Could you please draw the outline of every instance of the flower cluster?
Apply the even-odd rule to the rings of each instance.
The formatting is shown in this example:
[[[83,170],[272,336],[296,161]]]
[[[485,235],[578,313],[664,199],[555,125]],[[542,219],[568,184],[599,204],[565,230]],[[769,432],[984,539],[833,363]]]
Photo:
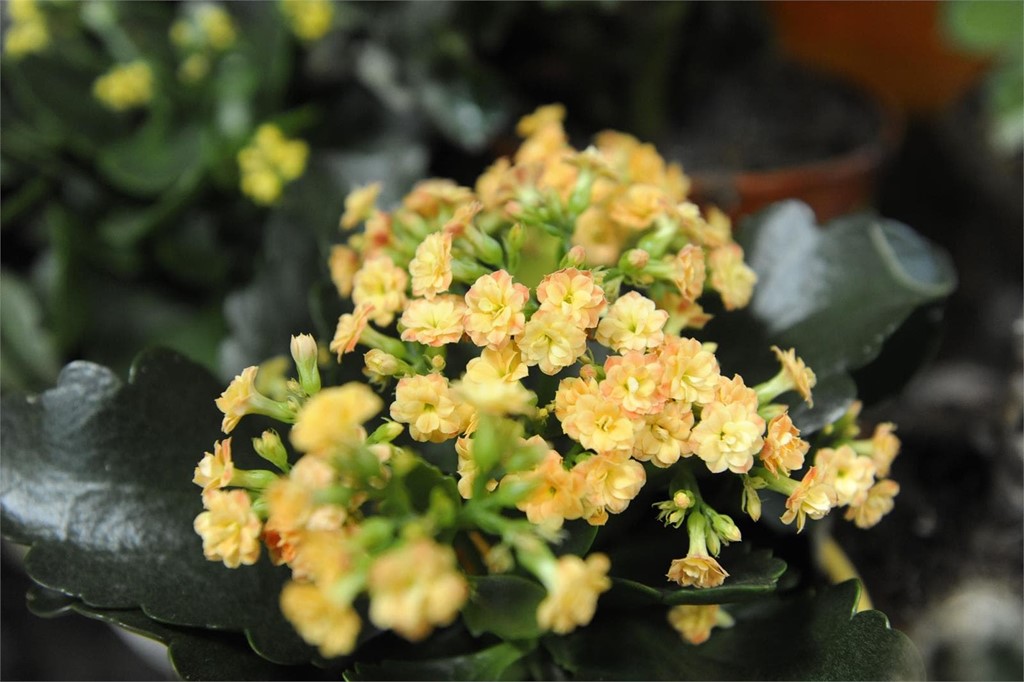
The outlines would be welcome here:
[[[681,587],[712,588],[729,576],[717,559],[723,545],[742,540],[738,525],[705,501],[700,483],[718,475],[737,478],[735,506],[758,521],[763,488],[786,496],[784,522],[802,526],[841,505],[861,528],[875,524],[891,508],[897,485],[884,478],[899,446],[888,424],[870,440],[856,440],[855,410],[829,428],[813,454],[777,396],[793,392],[810,404],[816,377],[792,349],[773,348],[780,371],[758,385],[723,373],[714,345],[686,335],[709,322],[708,297],[727,312],[747,305],[756,281],[723,213],[701,210],[687,199],[688,181],[678,164],[667,164],[651,146],[621,133],[604,133],[584,152],[569,146],[559,106],[548,106],[521,120],[518,130],[526,138],[514,157],[499,159],[469,188],[444,180],[421,181],[391,212],[378,209],[379,184],[354,189],[347,198],[340,226],[349,236],[330,253],[331,278],[347,305],[328,347],[342,365],[358,364],[370,382],[321,388],[317,343],[309,336],[293,337],[292,354],[299,374],[274,398],[257,391],[255,366],[241,372],[217,401],[228,434],[246,414],[263,414],[292,425],[288,439],[300,458],[293,462],[282,440],[271,430],[253,441],[254,450],[280,471],[243,471],[232,465],[230,437],[216,444],[195,470],[207,510],[195,521],[207,557],[232,566],[256,561],[262,540],[273,562],[291,566],[293,579],[281,596],[282,609],[303,637],[329,656],[353,651],[361,625],[356,600],[367,599],[369,620],[415,641],[455,619],[470,595],[466,573],[518,570],[534,577],[547,593],[535,612],[540,628],[562,634],[589,623],[614,568],[605,554],[555,556],[553,551],[568,520],[600,527],[628,508],[655,473],[667,472],[668,498],[656,505],[664,524],[687,530],[688,552],[665,567],[667,578]],[[669,619],[685,638],[696,643],[730,619],[716,607],[679,607]],[[452,456],[429,464],[421,442]]]
[[[183,9],[184,16],[173,23],[169,32],[170,40],[184,57],[178,69],[179,79],[187,83],[194,83],[203,79],[210,72],[213,58],[216,54],[226,51],[236,43],[238,30],[230,14],[221,5],[205,2],[187,4]]]
[[[279,199],[286,184],[299,178],[304,172],[309,151],[305,142],[286,138],[280,128],[271,124],[264,124],[258,128],[250,145],[239,151],[238,162],[241,174],[241,190],[258,204],[271,205]]]
[[[120,112],[146,106],[153,99],[154,77],[150,65],[141,59],[132,62],[116,65],[94,82],[93,89],[94,96],[109,109]]]

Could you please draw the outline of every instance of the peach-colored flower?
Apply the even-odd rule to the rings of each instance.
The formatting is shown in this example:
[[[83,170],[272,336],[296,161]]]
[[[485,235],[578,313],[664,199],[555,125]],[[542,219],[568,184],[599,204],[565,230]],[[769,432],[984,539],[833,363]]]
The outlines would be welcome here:
[[[469,188],[463,187],[448,179],[431,178],[417,183],[409,194],[403,198],[403,207],[428,220],[436,218],[443,213],[451,214],[460,206],[470,203],[473,199],[473,193]]]
[[[623,412],[620,407],[598,395],[583,395],[570,407],[567,415],[562,423],[564,431],[577,433],[576,439],[586,448],[600,453],[629,452],[633,449],[638,425],[633,418]]]
[[[735,473],[746,473],[753,466],[754,456],[762,447],[765,424],[764,420],[742,403],[723,403],[715,402],[703,407],[700,422],[691,430],[690,442],[694,452],[704,461],[711,472],[720,473],[727,469]]]
[[[899,492],[899,485],[891,479],[883,479],[870,488],[866,497],[860,505],[851,505],[847,510],[844,517],[847,520],[852,520],[859,528],[868,529],[880,522],[882,518],[894,509],[894,498]]]
[[[390,408],[391,417],[397,421],[409,424],[411,437],[418,441],[442,442],[456,436],[464,431],[468,425],[472,410],[468,405],[456,401],[456,396],[452,395],[447,379],[439,374],[427,374],[403,378],[398,382],[395,393],[395,399]]]
[[[571,437],[578,440],[580,433],[575,420],[571,418],[575,413],[575,407],[580,397],[587,395],[597,397],[599,393],[599,385],[596,380],[577,377],[568,377],[561,380],[555,396],[555,414],[558,420],[562,423],[563,431]]]
[[[345,209],[341,221],[341,227],[346,230],[354,228],[357,224],[366,220],[374,210],[377,198],[381,189],[381,185],[378,181],[352,190],[345,198]]]
[[[378,627],[392,629],[407,639],[417,641],[429,635],[435,627],[448,625],[455,619],[469,596],[469,586],[457,567],[455,553],[450,547],[441,545],[425,537],[408,542],[377,557],[371,566],[366,586],[370,595],[370,619]]]
[[[554,567],[544,578],[547,595],[537,608],[537,621],[542,630],[549,630],[558,634],[566,634],[581,626],[588,625],[594,615],[599,595],[611,588],[611,581],[607,576],[611,563],[605,554],[595,553],[584,559],[571,554],[561,556]]]
[[[466,293],[465,300],[467,311],[465,322],[466,332],[475,345],[497,348],[507,344],[511,337],[522,333],[525,325],[524,307],[529,297],[529,290],[524,285],[513,282],[511,276],[504,270],[499,270],[493,273],[479,277]]]
[[[352,313],[343,314],[339,318],[334,336],[329,346],[330,351],[337,353],[339,362],[345,354],[354,350],[363,332],[366,328],[373,310],[372,305],[364,304],[356,306]]]
[[[340,296],[346,298],[350,296],[352,292],[354,277],[359,268],[359,256],[352,248],[342,245],[336,245],[331,248],[329,259],[330,276]]]
[[[564,105],[557,103],[544,105],[539,107],[531,113],[522,117],[518,122],[516,128],[516,133],[521,137],[529,137],[545,127],[552,124],[560,124],[565,120],[566,114],[566,110]]]
[[[658,310],[654,302],[635,291],[631,291],[617,299],[597,327],[595,338],[598,342],[621,353],[627,351],[644,351],[656,348],[664,342],[663,328],[668,319],[668,313],[662,310]]]
[[[525,325],[523,333],[517,342],[523,362],[528,366],[539,366],[542,372],[549,375],[557,374],[561,369],[573,365],[586,350],[586,332],[571,320],[558,313],[549,311],[537,311]]]
[[[436,295],[447,290],[452,281],[451,258],[452,238],[450,234],[442,232],[438,232],[428,235],[417,248],[414,257],[409,264],[409,271],[412,281],[412,292],[414,296],[424,296],[429,299],[433,299]]]
[[[677,254],[673,262],[675,269],[673,279],[676,286],[685,301],[696,301],[703,292],[706,274],[704,249],[694,244],[689,244],[681,249]]]
[[[458,342],[464,333],[463,322],[465,314],[465,305],[460,297],[452,295],[436,297],[432,300],[428,299],[415,299],[408,306],[400,319],[401,337],[403,341],[411,341],[435,347]]]
[[[616,514],[623,512],[640,491],[646,481],[645,469],[640,463],[626,457],[598,453],[574,465],[572,473],[582,479],[584,495],[584,516],[591,525],[603,525],[607,520],[609,513]]]
[[[675,401],[667,401],[660,412],[648,415],[642,428],[636,436],[632,456],[639,461],[651,461],[656,467],[667,468],[683,457],[689,456],[693,453],[690,436],[694,421],[694,416],[689,404]]]
[[[794,349],[783,351],[776,346],[771,346],[772,350],[781,364],[783,373],[793,387],[809,405],[813,406],[813,401],[811,395],[811,389],[816,385],[816,377],[814,372],[806,365],[802,359],[796,356]]]
[[[367,304],[372,306],[371,318],[376,325],[387,326],[393,321],[395,315],[406,307],[406,287],[408,283],[408,275],[405,270],[395,265],[391,258],[385,255],[377,255],[366,260],[361,269],[355,274],[352,300],[358,306]]]
[[[892,463],[898,454],[901,446],[900,439],[894,434],[895,426],[892,422],[885,422],[877,425],[870,442],[872,447],[871,458],[875,464],[878,477],[885,477],[889,475]]]
[[[202,537],[204,556],[211,561],[221,561],[229,568],[255,564],[260,554],[260,542],[261,522],[254,512],[247,491],[235,489],[227,491],[212,489],[203,493],[203,503],[206,510],[198,515],[194,522],[194,531]]]
[[[775,417],[768,423],[767,432],[763,447],[759,455],[765,468],[777,475],[786,476],[792,471],[802,468],[804,460],[810,445],[799,437],[799,431],[794,425],[787,412]]]
[[[660,391],[662,368],[656,355],[631,351],[621,356],[609,356],[604,365],[606,377],[600,384],[600,389],[603,396],[618,405],[631,416],[646,415],[659,412],[666,399]]]
[[[577,519],[583,517],[583,511],[581,479],[572,475],[563,465],[563,459],[556,450],[549,450],[537,466],[529,470],[506,475],[502,480],[499,487],[510,486],[514,484],[527,484],[532,487],[516,504],[517,508],[525,513],[531,523],[540,524],[553,528],[560,528],[565,520]]]
[[[362,424],[377,414],[384,407],[381,398],[365,384],[351,382],[342,386],[326,388],[310,398],[303,406],[290,433],[291,442],[298,450],[314,454],[327,454],[338,448],[350,448],[361,442],[364,432]]]
[[[703,405],[714,400],[716,388],[720,374],[718,362],[712,353],[704,349],[698,341],[688,338],[668,338],[659,350],[659,358],[663,367],[662,390],[666,398],[683,402]]]
[[[320,589],[317,585],[292,581],[285,585],[281,592],[280,601],[281,611],[303,639],[308,643],[318,647],[321,655],[330,658],[351,653],[355,648],[358,634],[361,627],[361,620],[353,607],[348,603],[338,603],[330,599],[327,591]]]
[[[872,458],[859,456],[850,445],[842,445],[837,448],[821,448],[815,454],[814,466],[822,472],[822,481],[832,486],[836,493],[836,506],[857,506],[863,503],[875,481],[876,468]]]
[[[715,396],[716,402],[727,403],[739,403],[752,412],[757,412],[759,403],[755,389],[748,388],[740,375],[734,375],[732,379],[720,376],[716,385]]]
[[[219,398],[215,401],[216,405],[224,414],[222,422],[222,429],[223,433],[229,433],[235,428],[242,417],[249,414],[250,402],[253,396],[257,394],[255,383],[258,370],[256,366],[246,368],[237,376],[232,381]]]
[[[627,237],[627,229],[618,225],[609,218],[606,211],[599,207],[592,205],[583,211],[577,219],[572,238],[572,243],[585,249],[588,262],[594,265],[612,266],[618,261]]]
[[[195,469],[193,483],[202,487],[204,491],[226,487],[230,482],[234,472],[234,468],[231,455],[231,438],[227,438],[222,441],[215,442],[213,453],[206,453]]]
[[[610,218],[615,222],[625,228],[636,231],[645,230],[658,218],[666,214],[670,207],[670,203],[664,191],[655,185],[636,183],[627,186],[625,190],[612,200],[608,210]]]
[[[607,304],[603,290],[596,282],[591,272],[578,270],[574,268],[567,268],[547,275],[537,287],[537,297],[540,304],[540,310],[557,314],[585,330],[597,326],[600,314],[606,308]]]
[[[701,588],[716,587],[722,584],[729,574],[723,569],[716,559],[706,554],[693,554],[680,559],[673,560],[667,575],[668,579],[684,587],[696,587]]]
[[[835,489],[824,481],[824,473],[818,468],[813,466],[808,469],[800,483],[786,501],[785,505],[787,510],[781,518],[782,522],[788,524],[796,520],[798,532],[802,531],[807,517],[818,520],[828,514],[831,509],[837,505],[837,498]]]
[[[714,627],[721,624],[723,619],[730,623],[731,620],[718,604],[699,605],[684,604],[673,607],[669,610],[668,617],[669,622],[684,640],[694,645],[698,645],[708,640]]]
[[[710,286],[720,294],[725,310],[733,310],[745,307],[751,298],[757,278],[756,273],[744,263],[742,248],[734,242],[714,249],[708,254],[708,266],[710,270]]]

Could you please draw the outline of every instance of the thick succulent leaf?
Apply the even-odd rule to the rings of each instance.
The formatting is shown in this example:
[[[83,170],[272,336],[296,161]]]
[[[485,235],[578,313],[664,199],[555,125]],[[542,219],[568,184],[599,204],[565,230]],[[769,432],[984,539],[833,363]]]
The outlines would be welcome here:
[[[884,616],[876,610],[853,614],[860,591],[855,580],[830,588],[816,596],[797,599],[762,601],[728,609],[737,621],[731,629],[716,629],[706,643],[696,646],[683,641],[667,621],[667,608],[625,612],[603,611],[592,624],[564,637],[548,637],[542,640],[558,664],[569,671],[574,679],[725,680],[771,679],[776,680],[846,680],[923,679],[924,673],[920,656],[907,636],[890,628]]]
[[[495,575],[471,578],[471,598],[462,611],[464,621],[471,634],[479,636],[487,631],[507,640],[522,640],[536,638],[542,634],[537,622],[537,608],[546,594],[544,588],[535,581],[517,575]]]
[[[36,582],[82,599],[89,606],[118,609],[142,609],[150,617],[170,624],[240,631],[246,630],[260,652],[279,663],[308,662],[313,654],[281,616],[275,598],[287,572],[263,560],[255,566],[231,570],[203,558],[200,538],[192,531],[192,520],[202,509],[198,488],[191,483],[194,464],[219,436],[220,414],[212,402],[222,388],[206,371],[170,351],[151,351],[140,356],[126,385],[106,368],[79,361],[63,369],[57,386],[37,397],[4,396],[2,414],[2,458],[0,462],[0,509],[5,537],[32,547],[26,557],[27,571]],[[261,424],[243,422],[234,441],[245,445]],[[255,468],[258,462],[245,446],[237,448],[240,467]]]
[[[877,357],[885,341],[915,308],[947,297],[955,285],[955,275],[949,257],[901,223],[864,213],[835,220],[821,229],[816,225],[812,209],[797,201],[778,203],[742,223],[738,239],[745,252],[747,263],[757,272],[759,280],[749,306],[741,312],[717,316],[706,328],[709,338],[728,340],[719,347],[718,355],[725,373],[740,372],[751,384],[767,379],[779,369],[769,346],[793,347],[818,376],[814,409],[796,407],[792,416],[802,429],[813,430],[838,417],[853,398],[854,385],[848,374]]]
[[[378,664],[368,665],[357,664],[354,670],[346,673],[345,678],[351,681],[362,680],[496,680],[520,678],[524,673],[516,664],[530,651],[509,643],[503,643],[469,654],[429,660],[405,661],[384,661]]]

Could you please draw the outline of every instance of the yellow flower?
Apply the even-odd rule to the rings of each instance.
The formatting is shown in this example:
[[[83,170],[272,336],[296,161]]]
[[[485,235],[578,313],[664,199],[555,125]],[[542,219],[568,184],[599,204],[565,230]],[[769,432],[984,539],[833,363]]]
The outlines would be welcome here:
[[[570,430],[577,434],[576,439],[586,448],[600,453],[629,452],[633,449],[637,430],[634,418],[623,412],[619,406],[599,395],[581,395],[570,408],[563,422],[563,429],[568,434]]]
[[[405,270],[395,265],[391,258],[385,255],[379,255],[366,260],[360,270],[355,274],[352,300],[357,305],[369,304],[373,306],[371,318],[375,324],[383,327],[389,325],[394,319],[395,313],[402,311],[407,303],[405,290],[408,283],[408,275]]]
[[[859,528],[868,529],[880,522],[882,518],[894,509],[894,498],[899,492],[899,485],[891,479],[886,479],[878,482],[870,488],[866,497],[860,504],[850,506],[843,517],[847,520],[852,520]]]
[[[399,322],[402,340],[415,342],[434,347],[458,342],[464,333],[463,322],[466,307],[461,298],[453,295],[437,297],[433,299],[415,299],[408,305]]]
[[[195,469],[193,483],[202,487],[204,491],[226,487],[230,482],[234,472],[231,454],[231,437],[215,443],[213,453],[206,453]]]
[[[703,408],[700,421],[692,430],[690,439],[693,450],[706,464],[711,473],[721,473],[727,469],[734,473],[746,473],[753,466],[754,456],[762,447],[765,421],[746,405],[740,402],[728,403],[713,402]]]
[[[771,347],[782,366],[782,371],[791,389],[796,390],[809,405],[813,407],[813,401],[811,395],[811,390],[816,383],[816,377],[814,373],[795,353],[795,348],[783,351],[775,345]]]
[[[152,100],[153,94],[154,78],[152,70],[145,61],[137,60],[132,62],[116,65],[93,83],[93,95],[109,109],[120,112],[144,106]]]
[[[634,290],[616,299],[597,327],[595,338],[598,342],[621,353],[628,351],[644,351],[659,347],[664,341],[663,328],[668,319],[668,313],[662,310],[658,310],[654,302]]]
[[[365,384],[351,382],[342,386],[325,388],[308,400],[299,413],[290,435],[293,445],[301,451],[319,455],[328,453],[338,448],[352,447],[362,440],[362,424],[377,414],[383,407],[382,400]]]
[[[556,450],[549,450],[535,468],[525,471],[507,475],[501,481],[501,486],[509,486],[517,483],[531,485],[530,491],[516,503],[516,507],[525,513],[531,523],[543,525],[550,528],[560,528],[564,521],[581,518],[583,514],[581,479],[573,475],[564,468],[562,456]]]
[[[526,377],[528,373],[528,368],[523,362],[519,351],[515,344],[507,344],[499,349],[485,348],[479,357],[471,359],[467,365],[464,380],[481,383],[497,379],[508,382],[515,382]]]
[[[330,276],[337,289],[340,296],[346,298],[351,295],[354,277],[359,268],[359,256],[353,249],[342,245],[336,245],[331,248],[329,262]]]
[[[560,556],[550,573],[541,577],[548,593],[537,609],[537,622],[542,630],[549,630],[558,634],[566,634],[581,626],[589,624],[595,614],[597,601],[601,593],[611,588],[611,581],[607,575],[611,563],[605,554],[595,553],[584,559],[571,554]]]
[[[782,522],[788,524],[796,519],[798,532],[802,531],[807,517],[814,519],[820,519],[827,515],[831,509],[837,505],[837,498],[835,489],[824,481],[824,472],[812,465],[808,470],[799,484],[786,501],[785,505],[787,510],[781,518]]]
[[[584,516],[591,525],[603,525],[607,520],[609,513],[616,514],[623,512],[638,494],[646,481],[646,475],[643,465],[627,457],[605,454],[599,454],[590,457],[575,465],[571,472],[582,479],[584,494]]]
[[[902,443],[894,433],[895,425],[890,422],[886,422],[877,425],[870,442],[871,446],[871,458],[875,464],[878,477],[885,477],[889,475],[892,463],[898,454]]]
[[[222,51],[230,47],[236,40],[236,29],[230,14],[218,5],[204,4],[197,9],[197,20],[199,26],[210,46],[215,50]]]
[[[694,554],[683,558],[673,560],[667,575],[668,579],[684,587],[693,587],[704,588],[720,586],[729,575],[714,558],[706,554]]]
[[[4,52],[8,55],[17,59],[29,54],[40,52],[50,44],[50,34],[46,21],[35,0],[9,0],[6,4],[8,14],[12,21],[4,37]]]
[[[586,350],[587,333],[571,320],[557,313],[541,310],[534,314],[526,324],[523,333],[517,342],[523,360],[527,366],[538,366],[543,373],[550,375],[557,374],[561,369],[573,365]]]
[[[304,170],[309,151],[305,142],[286,138],[280,129],[274,124],[263,124],[257,130],[250,145],[240,150],[237,157],[241,175],[241,187],[243,192],[260,204],[273,204],[279,197],[285,184],[294,180],[301,176]]]
[[[732,618],[716,604],[702,605],[695,605],[686,604],[673,607],[668,612],[668,621],[686,642],[696,645],[702,644],[709,638],[714,627],[733,624]]]
[[[858,506],[866,500],[868,492],[875,482],[876,467],[871,458],[859,456],[850,445],[843,445],[835,449],[821,448],[816,452],[814,464],[816,468],[822,471],[822,481],[834,487],[836,494],[836,506]]]
[[[415,256],[409,264],[409,270],[412,280],[412,293],[416,296],[424,296],[429,299],[433,299],[436,295],[447,290],[452,281],[451,256],[452,238],[450,234],[438,231],[427,236],[416,249]]]
[[[577,403],[582,396],[590,395],[596,398],[599,394],[599,385],[596,380],[577,377],[568,377],[561,380],[555,396],[555,413],[557,418],[562,424],[563,431],[572,438],[578,440],[580,433],[579,429],[574,418]]]
[[[236,489],[230,491],[210,490],[203,494],[204,511],[197,516],[194,522],[194,531],[202,537],[204,556],[211,561],[221,561],[229,568],[236,568],[240,565],[251,565],[257,562],[260,552],[260,541],[261,523],[253,511],[249,496],[245,491]]]
[[[668,212],[670,205],[667,197],[662,189],[656,186],[648,184],[632,184],[627,187],[624,192],[618,195],[611,203],[608,210],[610,218],[619,225],[630,230],[639,231],[646,229],[656,220]]]
[[[766,469],[777,475],[786,476],[792,471],[802,468],[805,456],[810,445],[799,437],[799,431],[794,425],[787,412],[774,418],[768,423],[767,434],[764,444],[759,456]]]
[[[361,619],[349,603],[336,603],[329,598],[326,591],[313,584],[292,581],[285,585],[280,595],[280,606],[282,612],[295,628],[304,641],[319,648],[320,654],[327,658],[331,658],[351,653],[355,649],[357,637],[361,627]]]
[[[229,433],[235,428],[242,417],[250,413],[251,398],[256,394],[255,382],[258,371],[256,365],[244,369],[241,374],[237,375],[216,401],[216,406],[225,414],[221,424],[223,433]]]
[[[374,211],[381,188],[381,183],[375,182],[354,189],[347,195],[344,201],[345,209],[340,221],[341,229],[351,229],[360,223],[368,219]]]
[[[590,329],[597,326],[600,313],[608,306],[603,291],[595,281],[592,272],[568,268],[547,275],[537,287],[537,297],[540,304],[540,312],[555,313],[584,329]]]
[[[630,416],[645,415],[659,412],[666,399],[659,391],[662,377],[662,368],[656,355],[631,351],[621,356],[609,356],[604,365],[606,377],[599,385],[602,395],[609,400],[619,406]]]
[[[499,270],[493,273],[479,277],[465,294],[467,310],[465,325],[466,332],[475,345],[497,348],[507,344],[511,337],[522,333],[525,325],[524,307],[529,297],[529,290],[523,285],[514,282],[506,270]]]
[[[695,301],[702,295],[706,276],[705,259],[704,249],[696,245],[690,244],[680,250],[673,261],[674,271],[673,280],[683,299],[687,301]]]
[[[450,548],[425,538],[411,541],[376,558],[371,566],[367,584],[371,602],[369,612],[371,621],[380,628],[390,628],[407,639],[417,641],[429,635],[435,626],[446,626],[454,620],[469,596],[468,584],[457,568],[455,554]]]
[[[693,451],[690,442],[690,436],[694,421],[694,416],[689,404],[676,401],[667,401],[660,412],[647,416],[643,427],[636,436],[632,456],[639,461],[650,461],[659,468],[667,468],[683,457],[691,455]]]
[[[659,349],[659,358],[663,367],[662,390],[666,397],[677,401],[702,405],[714,400],[716,388],[720,374],[717,360],[711,352],[704,350],[700,342],[689,338],[669,338]]]
[[[339,363],[344,354],[353,351],[368,323],[369,318],[373,311],[373,306],[368,304],[357,305],[352,313],[343,314],[339,318],[334,337],[329,346],[329,351],[337,353]]]
[[[720,294],[725,310],[733,310],[745,307],[751,298],[757,278],[756,273],[743,262],[743,250],[739,245],[732,243],[713,249],[708,256],[708,266],[711,272],[710,279],[710,286]]]
[[[480,381],[464,380],[455,382],[452,387],[455,393],[478,412],[497,416],[531,414],[535,412],[536,396],[533,392],[528,390],[519,381],[506,381],[501,378],[496,377]]]
[[[474,201],[473,191],[468,188],[460,186],[451,180],[445,179],[432,178],[417,183],[409,194],[404,197],[402,203],[403,207],[428,220],[438,218],[442,213],[449,214],[455,213],[458,208]],[[472,219],[472,214],[467,217]],[[468,215],[464,212],[463,217]]]
[[[457,403],[446,378],[437,374],[428,374],[402,378],[398,383],[395,392],[395,399],[390,408],[390,416],[397,421],[411,425],[409,432],[413,439],[422,442],[442,442],[456,436],[464,431],[468,425],[473,409],[463,403]]]
[[[542,105],[530,114],[522,117],[517,123],[516,132],[520,137],[529,137],[550,124],[562,124],[566,116],[566,110],[563,104],[556,103],[554,104]]]
[[[590,206],[577,218],[575,227],[572,237],[572,244],[585,248],[588,262],[594,265],[612,266],[618,261],[627,238],[627,229],[620,226],[609,218],[606,211],[596,206]]]
[[[293,32],[297,37],[306,42],[313,42],[318,40],[328,33],[333,25],[334,11],[332,0],[281,0],[281,7]]]

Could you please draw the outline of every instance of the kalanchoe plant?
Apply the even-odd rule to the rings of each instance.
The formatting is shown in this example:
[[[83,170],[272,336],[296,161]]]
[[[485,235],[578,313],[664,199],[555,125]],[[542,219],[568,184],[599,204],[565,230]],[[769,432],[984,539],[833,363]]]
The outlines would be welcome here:
[[[176,357],[145,355],[125,387],[95,365],[74,364],[41,400],[9,399],[4,410],[3,510],[6,534],[33,547],[27,565],[37,582],[76,598],[55,605],[109,620],[167,641],[182,676],[231,675],[231,665],[265,676],[281,671],[245,658],[245,644],[211,630],[244,631],[255,654],[274,663],[346,668],[348,679],[399,678],[865,678],[921,676],[919,659],[908,641],[875,612],[853,615],[858,591],[851,583],[809,594],[777,594],[786,563],[747,542],[836,513],[866,529],[891,510],[899,486],[886,476],[900,446],[889,423],[860,439],[850,371],[867,363],[911,309],[948,294],[952,279],[945,261],[904,227],[862,216],[818,232],[804,207],[782,204],[746,226],[737,243],[727,217],[687,202],[688,180],[680,168],[628,134],[605,132],[583,152],[569,146],[559,106],[547,106],[519,122],[524,142],[512,158],[497,160],[470,189],[445,180],[422,181],[391,212],[377,209],[378,184],[351,191],[340,223],[348,238],[330,252],[330,273],[341,305],[315,304],[321,316],[337,309],[333,337],[292,336],[293,379],[271,364],[248,367],[217,398],[210,379]],[[35,505],[21,492],[50,480],[37,463],[67,469],[51,504]],[[126,496],[90,497],[88,480],[117,471]],[[212,652],[206,669],[183,653],[198,642]],[[126,527],[99,539],[113,511]],[[57,498],[82,501],[71,521]],[[42,436],[55,420],[63,426],[57,438]],[[144,468],[133,457],[140,449],[152,453]],[[118,566],[124,575],[117,586],[107,576]]]

